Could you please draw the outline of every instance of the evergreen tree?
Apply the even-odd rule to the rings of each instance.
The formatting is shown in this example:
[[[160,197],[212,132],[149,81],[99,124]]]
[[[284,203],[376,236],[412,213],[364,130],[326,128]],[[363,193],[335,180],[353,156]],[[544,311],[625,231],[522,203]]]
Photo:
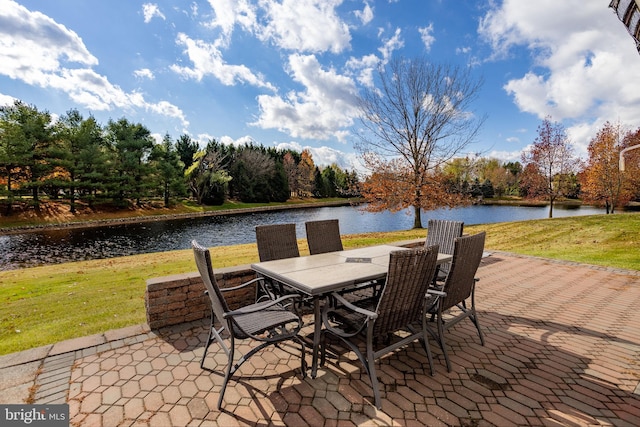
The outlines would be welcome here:
[[[93,117],[86,119],[76,110],[71,110],[58,121],[58,136],[61,143],[61,150],[58,164],[65,168],[68,173],[68,182],[67,186],[70,200],[70,210],[73,214],[76,210],[76,197],[79,196],[88,201],[91,206],[97,193],[105,190],[104,184],[107,180],[108,172],[107,168],[109,164],[102,130]]]
[[[48,111],[41,112],[34,106],[27,105],[19,101],[15,101],[13,105],[0,107],[0,132],[2,136],[0,143],[2,147],[0,151],[0,166],[7,177],[10,206],[13,198],[13,190],[11,186],[12,179],[18,176],[22,176],[26,187],[31,188],[32,200],[37,209],[39,202],[39,191],[44,182],[44,179],[53,169],[50,159],[52,145],[54,137],[51,122],[51,116]]]
[[[147,196],[150,185],[150,175],[151,169],[148,160],[154,145],[150,132],[144,125],[130,123],[126,118],[122,118],[115,122],[110,120],[107,126],[107,136],[110,147],[115,156],[113,190],[116,201],[121,205],[125,203],[125,199],[130,198],[135,200],[137,205],[141,205],[141,198]]]
[[[199,148],[197,142],[192,140],[190,136],[183,134],[178,139],[175,146],[175,150],[177,151],[179,158],[182,162],[184,166],[184,170],[190,167],[194,160],[194,155],[198,152]]]
[[[169,134],[165,134],[162,143],[154,146],[152,151],[151,158],[152,164],[156,170],[157,178],[161,188],[165,207],[170,207],[170,196],[174,194],[177,195],[186,195],[186,188],[183,170],[184,170],[184,165],[180,159],[179,154],[175,148]]]

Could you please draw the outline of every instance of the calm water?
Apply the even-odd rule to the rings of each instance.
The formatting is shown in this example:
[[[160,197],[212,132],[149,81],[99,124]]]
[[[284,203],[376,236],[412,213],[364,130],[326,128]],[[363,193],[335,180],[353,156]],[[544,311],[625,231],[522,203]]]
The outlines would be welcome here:
[[[352,234],[381,231],[393,231],[410,229],[413,225],[413,216],[406,211],[395,213],[366,213],[355,207],[344,206],[255,213],[232,216],[198,218],[151,222],[139,224],[114,225],[95,228],[77,229],[47,230],[14,235],[0,236],[0,270],[9,270],[48,264],[123,256],[144,253],[159,252],[189,248],[191,240],[195,239],[205,246],[221,246],[255,242],[255,225],[296,222],[298,237],[305,238],[304,221],[336,218],[340,220],[341,234]],[[422,212],[423,226],[427,225],[428,219],[444,219],[461,220],[470,225],[547,218],[548,207],[482,206],[469,207]],[[565,209],[555,206],[554,217],[600,214],[605,210],[588,207]]]

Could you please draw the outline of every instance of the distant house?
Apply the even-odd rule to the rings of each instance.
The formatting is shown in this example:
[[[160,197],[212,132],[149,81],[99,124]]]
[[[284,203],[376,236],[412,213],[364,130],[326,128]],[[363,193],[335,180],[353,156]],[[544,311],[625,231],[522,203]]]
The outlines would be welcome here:
[[[636,47],[640,53],[640,0],[612,0],[609,6],[615,10],[619,20],[623,23],[634,40],[636,44]]]

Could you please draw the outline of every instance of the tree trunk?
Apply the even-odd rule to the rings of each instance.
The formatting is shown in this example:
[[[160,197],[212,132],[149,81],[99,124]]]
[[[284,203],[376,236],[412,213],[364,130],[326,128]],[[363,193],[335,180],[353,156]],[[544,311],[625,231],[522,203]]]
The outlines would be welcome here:
[[[552,198],[550,201],[549,209],[549,213],[548,218],[553,218],[553,211],[554,201]]]
[[[11,215],[12,211],[12,206],[14,198],[12,188],[11,171],[9,167],[7,170],[8,171],[7,176],[7,185],[8,201],[6,209],[6,214],[7,216]]]
[[[415,229],[419,229],[423,228],[421,220],[421,208],[418,206],[414,206],[414,224],[413,228]]]
[[[167,209],[169,206],[170,199],[169,196],[169,186],[168,182],[165,182],[164,189],[164,204]]]
[[[32,198],[33,204],[37,212],[38,211],[39,211],[40,206],[39,205],[39,200],[38,196],[39,194],[39,190],[38,186],[34,186],[32,189]]]
[[[69,199],[70,197],[70,212],[75,214],[76,210],[75,199],[76,201],[75,192],[75,174],[71,172],[70,177],[70,183],[69,188],[70,194]]]

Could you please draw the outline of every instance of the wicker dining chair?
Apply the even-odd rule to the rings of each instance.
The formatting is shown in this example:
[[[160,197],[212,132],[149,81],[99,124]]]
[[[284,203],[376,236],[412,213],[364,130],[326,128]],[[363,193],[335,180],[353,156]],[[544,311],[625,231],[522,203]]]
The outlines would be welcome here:
[[[439,245],[440,252],[446,254],[453,255],[454,249],[454,240],[463,235],[464,222],[460,221],[444,220],[430,219],[428,222],[428,231],[425,242],[425,246],[430,246],[435,244]],[[437,274],[436,281],[443,281],[446,277],[450,268],[451,263],[444,263],[439,266]]]
[[[428,306],[427,310],[432,319],[429,325],[435,323],[435,327],[428,327],[429,332],[437,341],[442,350],[446,362],[447,370],[451,372],[451,365],[448,356],[445,341],[445,331],[467,317],[472,321],[476,328],[482,345],[484,345],[484,338],[478,320],[475,304],[475,285],[478,280],[475,276],[483,255],[486,233],[482,232],[474,235],[459,237],[455,239],[451,268],[441,288],[431,289],[427,291]]]
[[[212,312],[208,338],[205,347],[200,365],[203,370],[214,371],[204,367],[206,355],[210,346],[214,341],[218,342],[228,359],[223,383],[218,402],[218,409],[220,409],[229,379],[249,358],[259,351],[270,345],[275,345],[287,340],[295,340],[302,346],[301,363],[302,376],[306,378],[305,344],[298,334],[303,325],[302,321],[299,316],[285,307],[287,303],[299,298],[299,295],[288,295],[272,300],[251,304],[232,310],[228,306],[223,293],[236,291],[245,287],[261,282],[262,278],[257,278],[235,287],[225,288],[219,288],[212,269],[210,251],[193,240],[192,243],[196,264],[211,303]],[[262,342],[243,355],[234,365],[234,355],[236,348],[236,340],[253,340]],[[230,344],[226,344],[221,336],[224,332],[229,336]],[[214,324],[217,320],[221,324],[219,328]]]
[[[432,357],[428,341],[428,334],[426,326],[425,295],[432,277],[436,272],[438,246],[407,251],[395,251],[391,253],[386,282],[379,299],[364,307],[348,301],[340,293],[333,293],[332,297],[337,301],[338,305],[326,304],[322,314],[324,327],[321,338],[321,364],[325,363],[327,347],[327,334],[336,337],[355,353],[367,372],[373,389],[375,406],[381,408],[380,394],[374,361],[389,353],[416,340],[420,341],[426,353],[432,375],[434,374]],[[399,335],[393,334],[401,331],[406,333]]]
[[[260,262],[289,258],[300,257],[296,234],[296,225],[292,223],[286,224],[281,224],[261,225],[255,227],[256,239]]]
[[[344,250],[340,235],[339,224],[339,219],[331,219],[329,220],[321,220],[305,222],[308,247],[311,255]]]
[[[260,262],[299,257],[300,255],[297,241],[296,230],[296,225],[292,223],[261,225],[255,227],[256,239]],[[290,292],[284,290],[282,284],[272,279],[265,278],[265,283],[263,287],[259,289],[256,297],[256,301],[260,301],[266,296],[261,292],[265,289],[268,293],[267,298],[273,298],[274,296],[283,295]]]
[[[340,234],[339,223],[339,219],[331,219],[327,220],[318,220],[305,222],[308,247],[311,255],[340,251],[344,249]],[[341,293],[341,295],[351,302],[367,299],[376,298],[382,288],[384,281],[374,281],[362,283]]]

